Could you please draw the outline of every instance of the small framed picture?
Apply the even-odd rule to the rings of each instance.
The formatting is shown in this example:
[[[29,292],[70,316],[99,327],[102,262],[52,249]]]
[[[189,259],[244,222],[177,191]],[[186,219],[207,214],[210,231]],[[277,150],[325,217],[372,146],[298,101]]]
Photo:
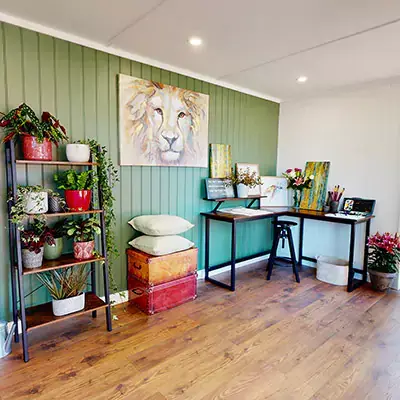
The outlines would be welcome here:
[[[266,196],[261,199],[261,206],[285,206],[289,206],[289,199],[287,186],[287,182],[286,178],[282,177],[272,176],[262,176],[261,179],[262,183],[261,188],[261,196]]]
[[[205,178],[206,194],[206,198],[210,200],[217,199],[231,198],[235,197],[233,186],[231,185],[226,186],[224,179],[216,178]]]
[[[236,174],[240,171],[247,171],[245,170],[249,169],[250,173],[256,172],[256,176],[260,176],[259,168],[259,164],[241,163],[236,163]],[[260,186],[255,186],[257,187],[251,188],[249,190],[249,195],[257,196],[261,195],[261,190]]]

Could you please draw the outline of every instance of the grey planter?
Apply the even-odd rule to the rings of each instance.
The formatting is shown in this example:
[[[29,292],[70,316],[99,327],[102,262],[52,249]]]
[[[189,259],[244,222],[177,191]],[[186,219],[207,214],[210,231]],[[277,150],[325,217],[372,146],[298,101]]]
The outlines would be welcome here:
[[[369,270],[370,280],[371,280],[372,288],[376,291],[384,292],[384,291],[388,290],[393,280],[393,278],[398,274],[394,273],[386,273],[380,272],[373,270]]]
[[[27,249],[22,249],[22,258],[23,266],[26,268],[30,268],[30,269],[39,267],[42,265],[44,252],[42,246],[39,253],[32,252]]]
[[[49,212],[54,213],[58,213],[66,211],[63,208],[60,203],[60,198],[51,196],[49,196],[48,200]]]

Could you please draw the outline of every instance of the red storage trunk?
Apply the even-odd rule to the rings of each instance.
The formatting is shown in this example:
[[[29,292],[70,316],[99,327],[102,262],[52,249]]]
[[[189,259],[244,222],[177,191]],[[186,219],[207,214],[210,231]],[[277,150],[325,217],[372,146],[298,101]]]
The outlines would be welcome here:
[[[158,285],[152,286],[140,280],[133,276],[129,276],[128,281],[129,298],[130,302],[149,315],[172,308],[194,299],[197,297],[197,274],[193,274],[179,279]]]

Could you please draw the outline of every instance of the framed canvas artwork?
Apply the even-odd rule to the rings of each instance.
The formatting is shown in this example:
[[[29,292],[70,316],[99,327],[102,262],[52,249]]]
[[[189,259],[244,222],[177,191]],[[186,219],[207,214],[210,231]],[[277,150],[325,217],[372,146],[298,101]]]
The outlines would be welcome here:
[[[262,183],[261,188],[261,196],[267,196],[262,198],[261,199],[261,206],[273,206],[280,207],[289,206],[289,198],[287,186],[287,182],[286,178],[282,177],[270,176],[262,176],[261,179]]]
[[[224,179],[216,178],[205,178],[206,192],[206,198],[210,200],[213,199],[231,198],[235,197],[234,189],[232,185],[226,186]]]
[[[300,204],[300,208],[321,211],[325,202],[326,198],[328,178],[329,174],[330,162],[328,161],[309,161],[306,163],[305,172],[306,176],[314,175],[314,180],[313,180],[311,188],[303,190],[302,196]]]
[[[119,127],[120,165],[160,166],[208,167],[208,130],[209,96],[189,90],[129,76],[119,74]]]
[[[255,172],[256,176],[260,176],[259,168],[259,164],[240,163],[236,163],[236,174],[240,171],[245,171],[248,169],[251,173]],[[260,186],[257,186],[253,188],[249,188],[249,190],[248,195],[252,195],[255,196],[260,195],[261,191]]]
[[[226,144],[210,144],[210,178],[225,178],[230,175],[231,171],[232,161],[231,150],[231,146]]]

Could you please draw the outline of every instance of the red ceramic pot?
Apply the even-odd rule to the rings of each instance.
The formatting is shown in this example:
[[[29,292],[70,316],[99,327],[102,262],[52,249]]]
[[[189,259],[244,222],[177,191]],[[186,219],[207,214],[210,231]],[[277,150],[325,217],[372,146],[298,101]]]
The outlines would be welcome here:
[[[74,258],[81,260],[89,259],[93,257],[93,254],[95,243],[94,241],[90,241],[86,242],[74,242],[73,244]]]
[[[25,160],[52,161],[52,143],[49,139],[45,138],[42,143],[39,143],[36,137],[29,135],[24,134],[22,137],[22,146],[23,156]]]
[[[65,190],[65,199],[67,207],[72,211],[85,211],[89,210],[90,206],[91,196],[91,190]]]

